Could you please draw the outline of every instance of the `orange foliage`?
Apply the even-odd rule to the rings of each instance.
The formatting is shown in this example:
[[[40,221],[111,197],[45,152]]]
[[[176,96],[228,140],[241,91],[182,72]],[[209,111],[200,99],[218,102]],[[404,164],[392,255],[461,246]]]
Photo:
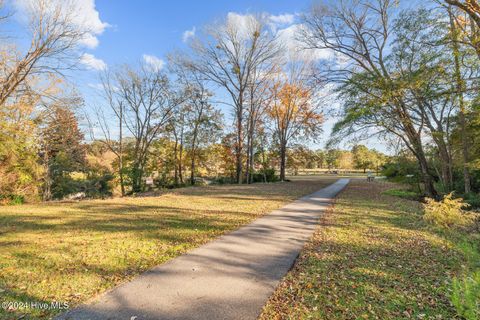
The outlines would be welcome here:
[[[322,113],[318,112],[317,108],[313,102],[313,93],[311,89],[301,84],[283,83],[277,81],[271,88],[271,100],[267,111],[270,118],[275,122],[277,131],[284,136],[289,136],[295,132],[301,131],[305,131],[313,132],[318,130],[324,119]]]

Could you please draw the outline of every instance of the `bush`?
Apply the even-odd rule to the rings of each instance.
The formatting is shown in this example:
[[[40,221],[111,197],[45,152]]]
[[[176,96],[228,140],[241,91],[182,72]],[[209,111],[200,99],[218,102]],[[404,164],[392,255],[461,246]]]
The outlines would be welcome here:
[[[253,173],[253,182],[275,182],[279,180],[277,176],[275,174],[275,169],[271,168]]]
[[[112,182],[114,177],[111,173],[107,173],[97,176],[91,177],[84,182],[85,195],[89,198],[103,198],[112,196],[112,191],[113,187]]]
[[[462,198],[453,199],[453,192],[444,197],[442,201],[435,201],[434,199],[426,198],[426,204],[424,204],[424,219],[428,222],[447,229],[458,226],[464,226],[471,222],[471,216],[466,213],[462,208],[468,207],[468,204],[464,202]]]
[[[471,208],[475,209],[476,208],[480,208],[480,194],[474,193],[469,193],[464,196],[465,203],[466,202],[467,202]]]
[[[225,184],[229,184],[234,183],[234,180],[232,178],[228,177],[219,177],[215,179],[210,183],[214,184],[218,184],[222,185]]]
[[[75,179],[68,175],[64,176],[60,175],[55,177],[55,178],[52,182],[51,190],[51,194],[53,199],[63,199],[69,195],[84,191],[84,181],[80,181]]]
[[[478,271],[469,276],[466,276],[461,279],[454,279],[452,285],[452,289],[451,300],[458,314],[464,318],[468,320],[475,320],[480,319],[480,271]]]
[[[0,205],[17,205],[22,204],[26,201],[25,200],[24,196],[20,195],[16,195],[12,194],[13,195],[0,195]]]
[[[414,191],[401,189],[390,189],[383,192],[382,193],[382,194],[387,195],[394,196],[410,200],[419,200],[421,195]]]

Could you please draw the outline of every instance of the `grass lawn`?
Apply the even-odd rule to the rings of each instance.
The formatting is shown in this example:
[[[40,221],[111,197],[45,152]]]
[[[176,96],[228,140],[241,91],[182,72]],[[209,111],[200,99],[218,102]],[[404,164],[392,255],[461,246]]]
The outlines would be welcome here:
[[[459,319],[449,299],[452,277],[470,272],[480,266],[478,247],[473,252],[471,244],[480,243],[479,234],[443,233],[425,224],[421,217],[421,203],[382,193],[396,186],[386,182],[367,183],[363,180],[352,180],[349,185],[340,195],[334,208],[324,216],[318,229],[301,254],[294,267],[279,286],[265,307],[260,319]]]
[[[331,178],[311,178],[297,178],[288,183],[260,184],[240,186],[231,185],[188,188],[174,190],[157,197],[131,198],[60,203],[0,207],[0,302],[9,301],[68,302],[71,307],[82,302],[103,291],[148,269],[209,241],[299,197],[313,192],[336,180]],[[25,315],[22,319],[52,317],[57,311],[44,311],[36,309],[4,310],[0,308],[0,319],[17,319]]]

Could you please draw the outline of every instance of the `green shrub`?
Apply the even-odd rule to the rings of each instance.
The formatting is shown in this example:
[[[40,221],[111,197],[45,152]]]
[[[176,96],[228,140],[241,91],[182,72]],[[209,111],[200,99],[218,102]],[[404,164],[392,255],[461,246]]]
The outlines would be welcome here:
[[[420,199],[420,195],[417,192],[409,190],[401,189],[390,189],[383,192],[382,193],[382,194],[387,195],[394,196],[406,199],[413,200],[418,200]]]
[[[111,197],[113,193],[112,194],[113,185],[112,180],[113,182],[114,176],[109,173],[105,173],[105,174],[93,176],[88,179],[89,180],[84,181],[84,186],[86,197],[91,198],[100,198]]]
[[[480,194],[476,193],[467,193],[469,194],[465,194],[464,199],[470,206],[472,209],[480,208]]]
[[[234,179],[233,179],[229,177],[225,177],[221,176],[211,181],[213,182],[210,183],[215,184],[220,184],[218,185],[229,184],[234,183]]]
[[[0,195],[0,205],[19,205],[24,203],[25,201],[25,197],[21,195],[10,194],[12,195]]]
[[[279,177],[275,175],[275,169],[271,168],[253,173],[253,182],[275,182],[279,180],[278,178]]]
[[[480,270],[468,276],[466,276],[460,279],[456,278],[453,280],[452,287],[451,301],[455,308],[458,314],[462,317],[468,320],[476,320],[480,319]]]
[[[83,192],[84,181],[74,179],[69,175],[58,175],[52,180],[51,193],[53,199],[62,199],[69,195],[74,194],[79,192]]]
[[[440,202],[430,198],[426,198],[426,202],[424,205],[424,219],[428,222],[447,229],[458,226],[465,226],[471,222],[471,216],[466,213],[462,208],[468,207],[468,204],[464,202],[462,198],[453,199],[453,192],[444,197]]]

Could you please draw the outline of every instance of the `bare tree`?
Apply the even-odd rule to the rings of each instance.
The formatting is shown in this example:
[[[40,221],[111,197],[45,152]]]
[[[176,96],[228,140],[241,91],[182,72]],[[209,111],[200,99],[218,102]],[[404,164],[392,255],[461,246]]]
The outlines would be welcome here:
[[[419,163],[427,194],[434,197],[437,195],[422,141],[422,133],[425,127],[421,118],[418,122],[412,117],[411,110],[405,100],[404,91],[400,89],[394,75],[389,68],[386,58],[392,39],[391,35],[393,27],[392,20],[392,11],[395,7],[395,2],[387,0],[361,2],[357,1],[342,1],[338,4],[327,7],[320,5],[313,6],[304,19],[305,28],[302,33],[301,38],[307,48],[332,50],[343,62],[327,69],[328,74],[325,79],[343,85],[347,85],[351,94],[362,96],[362,100],[352,98],[349,102],[353,109],[358,107],[359,103],[371,107],[368,111],[351,116],[336,127],[349,127],[348,133],[375,128],[382,128],[383,132],[398,136],[416,157]]]
[[[48,0],[38,0],[32,2],[27,9],[29,16],[29,30],[31,34],[30,45],[24,53],[17,51],[13,45],[2,45],[0,52],[0,105],[4,104],[17,90],[22,90],[28,87],[29,76],[43,74],[53,74],[60,75],[67,69],[71,68],[78,58],[78,53],[74,50],[79,42],[89,30],[83,30],[72,22],[76,13],[70,1],[53,2]]]
[[[238,183],[242,183],[244,139],[244,124],[246,97],[247,91],[251,81],[252,74],[261,70],[263,65],[275,57],[282,49],[275,40],[275,38],[260,17],[249,15],[245,17],[245,24],[241,25],[227,19],[224,23],[211,26],[207,29],[206,37],[192,42],[192,46],[195,56],[190,65],[206,79],[225,89],[231,99],[231,104],[234,112],[236,137],[235,146],[236,172],[236,179]]]
[[[107,105],[116,120],[120,132],[118,140],[113,137],[113,131],[110,127],[114,123],[109,115],[102,108],[97,108],[96,113],[98,120],[95,124],[99,126],[103,134],[102,140],[117,157],[119,161],[119,174],[123,181],[125,165],[124,160],[124,145],[123,140],[127,137],[133,137],[133,149],[128,170],[132,183],[131,192],[137,192],[142,191],[143,185],[144,170],[150,151],[151,142],[156,138],[169,122],[173,115],[175,109],[182,101],[178,94],[172,88],[166,75],[146,65],[141,65],[137,67],[124,65],[114,72],[102,74],[102,80],[103,92]],[[122,192],[126,193],[124,186]]]
[[[131,168],[132,184],[132,191],[137,192],[141,191],[143,186],[142,181],[144,174],[144,169],[149,153],[149,148],[152,142],[164,128],[172,116],[176,107],[184,100],[173,90],[166,75],[146,65],[143,65],[138,68],[134,68],[130,66],[124,66],[121,71],[117,73],[116,77],[118,86],[118,94],[121,98],[125,107],[124,123],[126,128],[134,138],[133,156]]]
[[[273,59],[263,66],[262,70],[256,70],[252,75],[247,91],[247,119],[246,134],[247,140],[246,144],[247,154],[247,158],[246,183],[252,183],[255,158],[255,144],[258,133],[262,130],[262,124],[264,126],[267,107],[271,92],[269,91],[277,73],[279,72],[278,67],[281,61],[278,59]]]
[[[125,107],[125,103],[122,99],[115,84],[115,75],[111,70],[106,70],[99,76],[101,84],[101,96],[106,104],[94,107],[95,120],[92,119],[87,112],[85,116],[89,124],[91,140],[96,140],[95,128],[99,128],[103,137],[99,141],[103,144],[116,156],[118,163],[118,174],[120,182],[121,193],[122,197],[126,195],[126,190],[124,166],[124,137]],[[118,130],[118,136],[114,133]],[[106,109],[111,112],[106,112]]]
[[[171,70],[176,76],[179,83],[183,88],[184,102],[177,117],[181,117],[181,121],[177,121],[182,127],[182,131],[185,135],[185,142],[188,143],[188,147],[190,158],[190,183],[195,185],[195,180],[196,164],[199,145],[206,142],[215,142],[218,135],[217,133],[221,130],[222,114],[217,110],[212,107],[210,100],[213,95],[207,88],[207,83],[200,72],[189,64],[185,57],[180,54],[176,54],[169,57],[169,66]]]

